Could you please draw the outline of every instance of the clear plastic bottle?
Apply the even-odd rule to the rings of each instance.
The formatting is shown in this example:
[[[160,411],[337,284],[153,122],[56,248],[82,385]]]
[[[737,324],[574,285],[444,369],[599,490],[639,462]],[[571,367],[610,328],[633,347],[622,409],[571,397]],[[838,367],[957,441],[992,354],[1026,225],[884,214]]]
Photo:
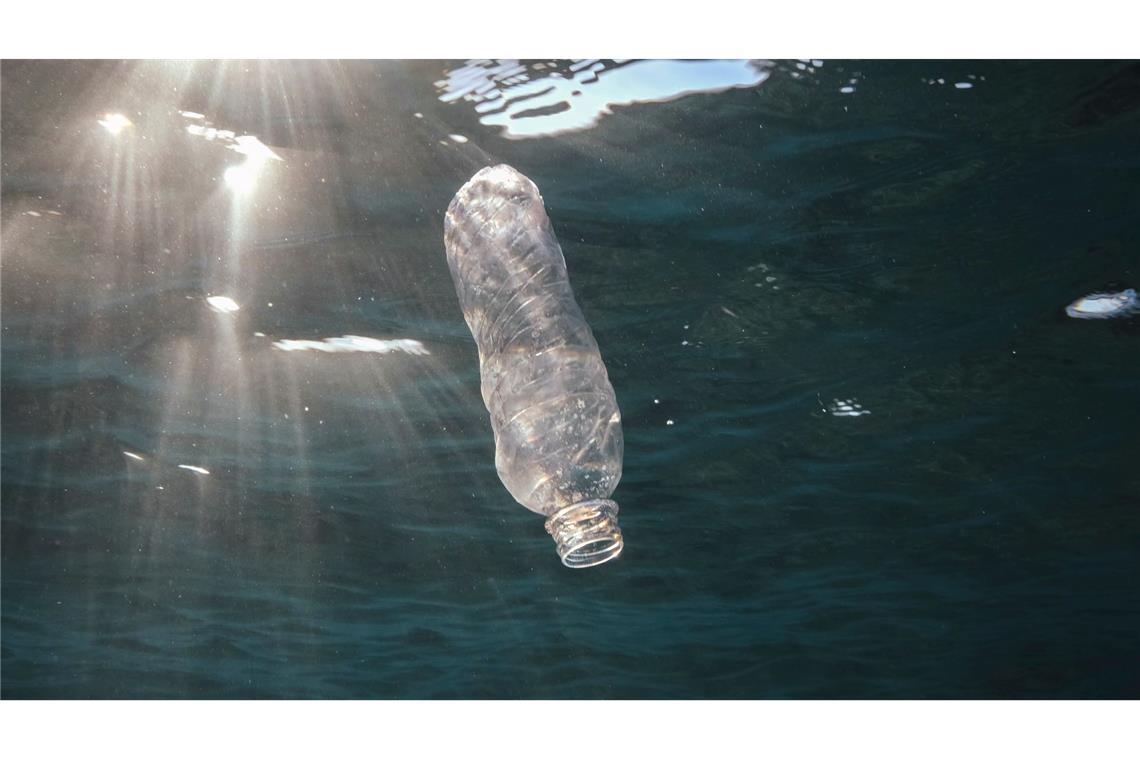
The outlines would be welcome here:
[[[496,444],[496,468],[502,482],[517,502],[544,516],[563,563],[569,567],[590,567],[617,557],[624,546],[615,503],[609,499],[621,478],[623,445],[620,411],[595,339],[574,298],[563,256],[535,183],[506,164],[482,169],[457,192],[445,216],[446,254],[463,313],[479,349],[482,395],[491,418]]]

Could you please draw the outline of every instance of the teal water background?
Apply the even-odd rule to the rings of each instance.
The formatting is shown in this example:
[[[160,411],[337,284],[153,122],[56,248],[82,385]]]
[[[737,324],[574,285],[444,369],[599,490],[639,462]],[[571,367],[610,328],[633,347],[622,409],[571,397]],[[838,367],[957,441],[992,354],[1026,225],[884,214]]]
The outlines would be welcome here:
[[[614,106],[587,129],[511,140],[464,99],[446,99],[439,83],[464,62],[4,62],[2,66],[2,607],[0,689],[4,698],[1112,698],[1140,696],[1140,336],[1129,322],[1069,320],[1063,306],[1092,291],[1140,282],[1140,69],[1132,62],[773,62],[763,83],[661,102]],[[562,567],[539,517],[513,502],[498,480],[474,346],[459,310],[442,249],[443,212],[456,189],[481,166],[511,163],[537,183],[563,248],[577,298],[596,335],[623,413],[626,471],[615,494],[627,545],[619,561],[580,572]],[[340,353],[280,350],[273,342],[347,336],[418,342],[422,350]],[[205,122],[258,140],[274,152],[247,188],[236,173],[249,158],[230,137],[186,131]],[[115,134],[97,122],[119,112],[133,123]],[[230,296],[241,310],[218,313],[204,299]],[[619,63],[582,87],[602,87]]]

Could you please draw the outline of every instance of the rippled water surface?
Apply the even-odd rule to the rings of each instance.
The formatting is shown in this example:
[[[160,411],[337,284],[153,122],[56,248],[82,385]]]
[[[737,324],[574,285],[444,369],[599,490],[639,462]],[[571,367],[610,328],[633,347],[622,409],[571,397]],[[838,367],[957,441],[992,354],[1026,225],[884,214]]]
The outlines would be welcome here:
[[[482,61],[2,64],[2,696],[404,698],[1140,697],[1140,358],[1136,319],[1070,320],[1064,307],[1085,294],[1135,287],[1140,278],[1140,68],[1131,63]],[[537,182],[563,248],[577,298],[596,335],[621,407],[626,439],[625,473],[616,493],[627,547],[618,561],[580,572],[562,567],[540,517],[515,504],[498,480],[474,345],[461,316],[442,247],[443,213],[454,192],[481,166],[508,162]]]

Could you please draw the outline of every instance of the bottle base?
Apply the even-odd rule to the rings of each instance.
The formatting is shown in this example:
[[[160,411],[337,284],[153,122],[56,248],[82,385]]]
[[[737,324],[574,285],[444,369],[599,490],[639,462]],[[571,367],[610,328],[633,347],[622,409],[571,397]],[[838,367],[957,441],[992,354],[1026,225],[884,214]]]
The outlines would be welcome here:
[[[555,540],[557,551],[564,565],[571,568],[585,568],[602,564],[619,556],[624,546],[623,538],[617,519],[618,505],[610,499],[591,499],[562,508],[550,515],[545,524],[546,530]]]

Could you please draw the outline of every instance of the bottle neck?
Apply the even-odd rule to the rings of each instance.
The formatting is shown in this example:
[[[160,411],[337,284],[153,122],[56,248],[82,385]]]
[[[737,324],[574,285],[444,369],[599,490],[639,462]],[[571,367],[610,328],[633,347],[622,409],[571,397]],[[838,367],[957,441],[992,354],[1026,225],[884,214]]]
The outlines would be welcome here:
[[[550,515],[545,524],[546,530],[555,540],[557,551],[564,565],[573,568],[582,568],[594,566],[616,558],[622,551],[624,544],[617,518],[618,506],[614,501],[607,499],[590,499],[559,509]]]

